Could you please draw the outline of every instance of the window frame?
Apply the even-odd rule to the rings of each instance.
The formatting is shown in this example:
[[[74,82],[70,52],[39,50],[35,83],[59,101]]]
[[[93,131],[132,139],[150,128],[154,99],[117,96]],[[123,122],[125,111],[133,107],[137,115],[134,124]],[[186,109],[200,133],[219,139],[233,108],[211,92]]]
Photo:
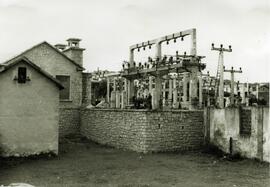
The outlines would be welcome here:
[[[19,66],[17,70],[17,82],[20,84],[25,84],[27,81],[27,68],[25,67]],[[24,69],[25,71],[25,75],[24,79],[19,78],[21,77],[20,74],[20,70],[21,70]]]
[[[61,91],[60,89],[59,96],[59,100],[62,101],[71,101],[71,76],[69,75],[63,74],[59,74],[54,77],[62,84],[62,82],[56,77],[68,77],[69,79],[69,87],[68,94],[69,92],[68,98],[63,99],[62,97],[61,99]],[[64,85],[63,84],[64,88],[65,89],[66,89]]]

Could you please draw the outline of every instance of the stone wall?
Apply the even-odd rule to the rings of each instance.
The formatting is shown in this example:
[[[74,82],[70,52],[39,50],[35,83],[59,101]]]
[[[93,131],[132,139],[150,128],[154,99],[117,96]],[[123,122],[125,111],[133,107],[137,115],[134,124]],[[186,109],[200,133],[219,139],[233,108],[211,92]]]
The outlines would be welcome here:
[[[78,108],[60,108],[59,111],[59,137],[62,138],[71,134],[75,134],[79,133],[80,125],[80,109]]]
[[[249,158],[256,158],[260,160],[270,162],[270,149],[269,118],[269,108],[265,107],[250,107],[245,109],[233,108],[218,109],[212,108],[206,108],[207,112],[205,112],[205,123],[206,129],[209,129],[209,133],[206,133],[207,136],[209,134],[210,143],[218,147],[226,153],[230,153],[230,149],[232,152],[232,154],[239,154],[242,156]],[[248,131],[250,131],[250,134],[246,133],[241,133],[240,128],[244,126],[248,127]],[[230,137],[232,139],[232,143],[230,146]],[[243,118],[251,118],[247,119],[243,120]]]
[[[101,109],[83,109],[81,112],[81,133],[86,137],[98,143],[120,148],[132,150],[139,152],[148,152],[171,151],[197,149],[199,149],[203,143],[203,111],[161,111],[133,110],[102,109]]]

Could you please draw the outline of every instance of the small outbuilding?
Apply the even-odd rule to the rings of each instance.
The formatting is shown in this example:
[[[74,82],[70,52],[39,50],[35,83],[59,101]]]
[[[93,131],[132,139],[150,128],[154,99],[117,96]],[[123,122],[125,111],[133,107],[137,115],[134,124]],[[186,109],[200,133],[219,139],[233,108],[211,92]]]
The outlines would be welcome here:
[[[57,154],[58,154],[58,134],[59,112],[59,90],[64,88],[58,80],[25,57],[22,57],[11,63],[0,65],[0,155],[5,156],[25,156],[51,152]]]

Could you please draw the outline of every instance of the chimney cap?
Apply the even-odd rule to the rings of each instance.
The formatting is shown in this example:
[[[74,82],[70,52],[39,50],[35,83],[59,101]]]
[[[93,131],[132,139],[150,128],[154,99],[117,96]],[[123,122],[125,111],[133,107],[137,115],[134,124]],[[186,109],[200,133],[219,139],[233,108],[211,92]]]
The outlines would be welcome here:
[[[82,40],[78,38],[70,38],[66,40],[66,41],[70,42],[68,41],[73,42],[80,42]]]
[[[81,40],[82,39],[74,38],[70,38],[66,40],[68,41],[68,46],[71,47],[79,48],[79,44]]]

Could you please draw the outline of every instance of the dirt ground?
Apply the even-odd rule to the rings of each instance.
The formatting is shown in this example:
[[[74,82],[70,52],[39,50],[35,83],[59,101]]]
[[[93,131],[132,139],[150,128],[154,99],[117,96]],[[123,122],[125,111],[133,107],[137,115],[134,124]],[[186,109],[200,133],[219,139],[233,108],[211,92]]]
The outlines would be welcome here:
[[[166,153],[144,154],[110,148],[98,145],[94,143],[85,141],[67,141],[60,145],[61,149],[58,157],[39,156],[39,157],[23,159],[0,159],[0,185],[7,185],[14,182],[22,182],[31,184],[37,186],[47,186],[51,187],[58,186],[118,186],[125,187],[138,186],[142,187],[153,186],[160,186],[164,187],[169,186],[228,186],[232,187],[245,186],[270,186],[270,176],[269,165],[258,161],[245,159],[233,161],[204,152],[180,153]]]

